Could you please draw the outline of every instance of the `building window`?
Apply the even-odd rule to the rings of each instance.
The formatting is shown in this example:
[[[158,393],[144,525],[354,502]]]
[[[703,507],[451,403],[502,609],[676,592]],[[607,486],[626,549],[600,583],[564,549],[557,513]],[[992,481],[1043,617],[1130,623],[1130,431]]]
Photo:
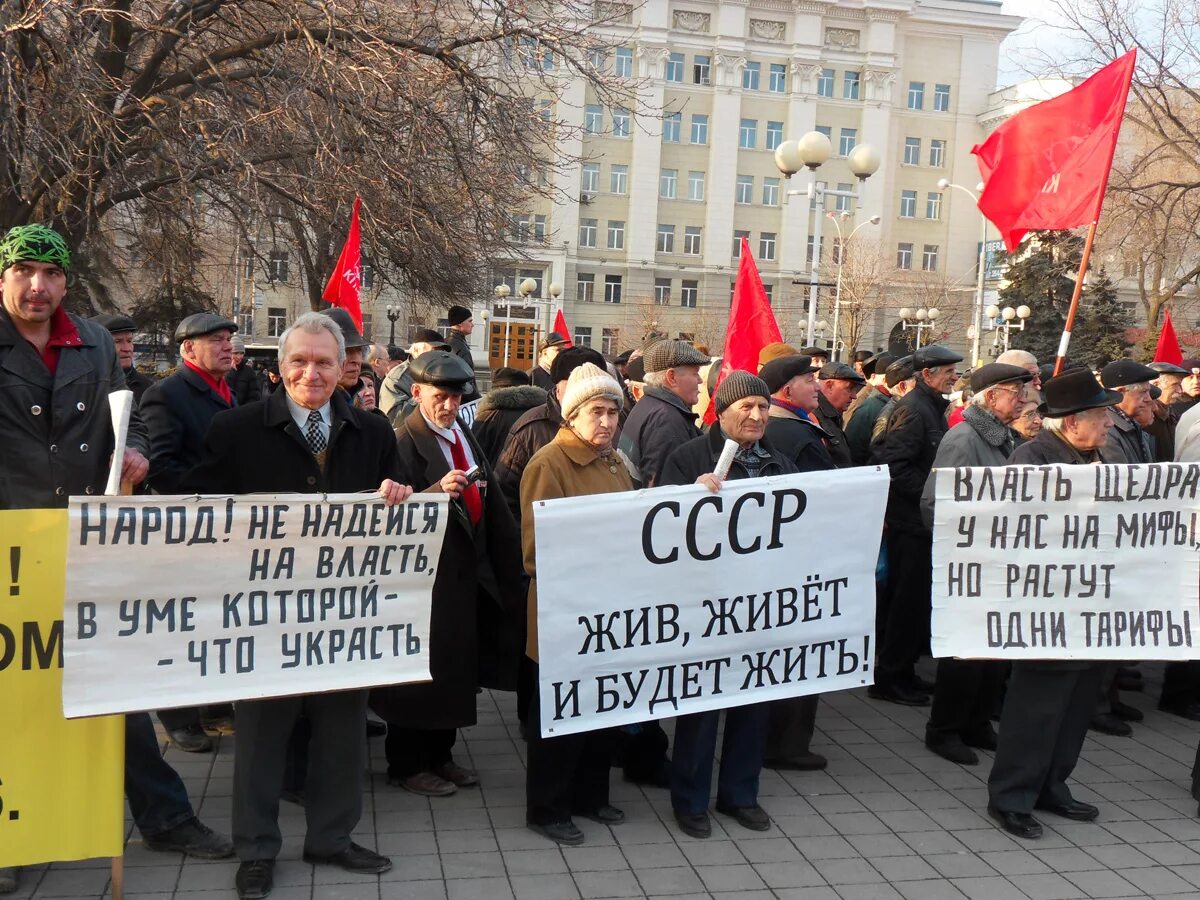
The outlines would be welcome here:
[[[832,261],[834,265],[842,265],[842,242],[840,238],[834,238],[832,246]]]
[[[670,278],[656,278],[654,286],[655,303],[659,305],[668,305],[670,302],[671,288],[672,283]]]
[[[760,89],[761,64],[757,62],[747,62],[743,70],[742,87],[745,90],[752,90],[756,91]]]
[[[577,273],[577,302],[594,302],[595,275],[590,273]]]
[[[286,309],[275,307],[269,307],[267,311],[267,337],[281,337],[286,327]]]
[[[533,216],[532,231],[532,241],[539,243],[545,243],[546,238],[547,216],[543,214],[537,214]]]
[[[765,137],[766,141],[765,145],[765,149],[770,151],[776,149],[783,141],[783,123],[776,121],[767,121]]]
[[[771,92],[782,93],[786,93],[786,65],[782,64],[771,64],[769,71],[769,81],[768,90]]]
[[[903,160],[904,165],[911,165],[915,166],[920,164],[921,139],[917,137],[907,137],[905,140]]]
[[[613,123],[613,137],[629,137],[631,117],[629,110],[622,108],[614,108],[612,113]]]
[[[518,243],[528,241],[530,234],[531,216],[527,214],[511,216],[511,236],[513,241]]]
[[[677,112],[666,115],[663,120],[663,141],[669,143],[679,143],[681,130],[681,113]]]
[[[598,105],[589,105],[585,106],[584,127],[585,132],[591,134],[600,134],[603,130],[603,107]]]
[[[252,309],[251,311],[239,312],[237,316],[238,332],[245,338],[249,338],[253,336],[254,332],[254,315]]]
[[[361,261],[360,268],[360,277],[362,289],[372,289],[374,282],[374,268],[373,264],[364,254]]]
[[[839,144],[838,155],[842,157],[848,156],[857,143],[857,130],[853,128],[841,128],[839,135]]]
[[[665,70],[665,79],[670,82],[677,82],[681,83],[683,81],[684,63],[685,61],[684,54],[673,52],[669,54]]]
[[[690,255],[700,255],[701,251],[701,236],[702,230],[700,226],[686,226],[684,238],[684,253]]]
[[[596,193],[598,190],[598,182],[600,171],[600,164],[596,163],[586,163],[582,165],[581,174],[581,191],[588,193]]]
[[[914,82],[909,83],[907,98],[907,108],[914,110],[923,110],[925,82]]]
[[[735,188],[735,202],[741,204],[749,204],[753,202],[753,176],[745,175],[738,175]]]
[[[926,244],[923,249],[922,270],[928,272],[936,272],[938,264],[938,246]]]
[[[625,222],[622,220],[609,220],[607,231],[607,249],[612,249],[619,250],[624,248]]]
[[[847,213],[851,211],[852,198],[849,196],[839,196],[835,197],[835,211],[840,213],[845,212]],[[849,194],[852,190],[852,185],[848,183],[838,183],[837,188],[839,194]]]
[[[733,234],[732,253],[732,259],[737,260],[741,258],[742,240],[750,238],[750,231],[746,230],[734,230]]]
[[[739,130],[739,148],[744,149],[755,149],[757,137],[757,120],[751,119],[741,119]]]
[[[816,125],[814,130],[826,136],[832,142],[832,126],[826,126]]]
[[[761,232],[760,234],[759,259],[770,261],[775,259],[776,245],[776,233]]]
[[[598,226],[598,221],[594,218],[586,218],[580,220],[579,238],[579,246],[582,248],[592,248],[596,247],[596,243]]]
[[[681,306],[685,308],[696,308],[698,297],[698,282],[694,280],[683,280],[681,284]]]
[[[814,236],[810,234],[807,239],[806,248],[806,264],[813,265]],[[820,248],[818,252],[821,258],[823,258],[823,252],[825,237],[823,236],[820,244]]]
[[[601,350],[602,354],[609,356],[613,356],[619,353],[618,345],[620,328],[602,328],[602,343]]]
[[[627,193],[628,166],[613,164],[610,169],[610,193],[619,195],[623,195]]]
[[[897,260],[896,265],[898,269],[907,270],[911,270],[912,266],[913,247],[913,243],[899,243],[897,251]]]
[[[287,251],[272,251],[269,260],[269,281],[287,283],[289,276],[288,266],[289,260]]]
[[[617,47],[615,54],[615,59],[614,74],[620,78],[633,78],[633,52],[631,48]]]
[[[662,169],[660,173],[660,198],[667,199],[676,199],[677,193],[678,170],[674,169]]]
[[[689,171],[688,178],[688,199],[692,201],[703,201],[705,197],[705,173],[702,171]]]
[[[656,252],[663,253],[674,253],[674,248],[675,226],[667,224],[659,224],[657,228],[656,245]]]
[[[692,83],[706,85],[710,84],[710,57],[701,55],[694,56]]]
[[[942,194],[938,192],[930,192],[927,194],[926,217],[928,219],[935,220],[940,219],[940,215],[942,199]]]
[[[763,177],[762,204],[766,206],[777,206],[779,202],[780,179],[777,177]]]
[[[605,291],[604,302],[617,304],[621,303],[622,295],[622,288],[623,276],[615,274],[607,274],[605,277]],[[606,350],[603,352],[610,352]]]
[[[582,347],[592,347],[592,328],[588,327],[576,326],[574,330],[573,342],[575,346]]]
[[[690,141],[692,144],[703,145],[707,144],[708,128],[708,114],[693,114],[691,117],[691,122]]]
[[[769,303],[773,301],[773,291],[774,285],[769,283],[764,282],[763,286],[764,288],[764,292]]]
[[[944,164],[946,142],[943,140],[931,140],[929,156],[929,165],[932,167],[942,167]]]
[[[843,74],[843,99],[852,100],[856,100],[860,99],[860,73],[856,71],[845,71]]]
[[[935,88],[933,100],[933,109],[937,112],[946,112],[950,111],[950,85],[946,84],[935,84]]]
[[[820,73],[817,80],[817,95],[821,97],[833,98],[835,71],[831,68],[823,68]]]
[[[899,217],[903,218],[915,218],[917,193],[915,190],[903,190],[901,194]]]

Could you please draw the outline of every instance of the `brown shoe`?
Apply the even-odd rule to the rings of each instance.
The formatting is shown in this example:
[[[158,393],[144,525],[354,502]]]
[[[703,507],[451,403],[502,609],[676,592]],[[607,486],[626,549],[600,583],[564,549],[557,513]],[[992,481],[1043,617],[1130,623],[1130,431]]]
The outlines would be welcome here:
[[[450,761],[434,769],[434,774],[458,787],[469,787],[478,785],[480,781],[476,772],[465,768],[452,761]]]
[[[388,784],[400,787],[414,794],[432,797],[448,796],[457,792],[457,786],[453,783],[432,772],[425,771],[403,778],[388,778]]]

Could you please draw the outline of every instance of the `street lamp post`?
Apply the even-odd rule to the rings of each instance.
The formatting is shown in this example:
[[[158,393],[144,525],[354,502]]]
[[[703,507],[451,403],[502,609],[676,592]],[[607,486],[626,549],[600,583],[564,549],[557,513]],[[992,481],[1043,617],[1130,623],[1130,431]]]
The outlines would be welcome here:
[[[1031,316],[1030,306],[1022,305],[1014,309],[1008,306],[1001,308],[994,304],[987,308],[986,313],[992,322],[993,340],[993,358],[1009,350],[1011,331],[1024,331],[1026,322]],[[998,351],[1002,342],[1004,350]]]
[[[399,307],[388,303],[385,310],[387,318],[390,323],[389,347],[396,346],[395,329],[396,323],[400,317],[400,311]]]
[[[819,277],[818,273],[821,245],[821,230],[828,196],[853,200],[861,207],[862,187],[867,179],[877,171],[881,161],[878,152],[865,143],[855,146],[846,157],[851,173],[858,179],[860,186],[858,190],[843,191],[833,190],[816,182],[815,173],[832,155],[832,146],[828,136],[813,130],[796,141],[784,141],[775,151],[775,164],[787,179],[804,168],[808,168],[812,174],[806,191],[788,190],[787,197],[803,195],[817,200],[817,213],[813,233],[813,257],[810,265],[809,300],[807,319],[807,343],[814,343]]]
[[[838,336],[840,321],[840,296],[844,263],[848,244],[859,230],[867,225],[878,225],[882,219],[879,215],[875,215],[865,222],[861,223],[851,230],[849,236],[843,239],[842,231],[839,218],[844,219],[849,217],[849,213],[844,211],[839,214],[830,212],[825,214],[834,224],[838,234],[837,280],[835,290],[835,305],[832,342],[833,346],[833,360],[840,361],[840,352],[838,344]]]
[[[548,299],[534,296],[537,289],[537,281],[533,278],[526,278],[518,284],[517,288],[522,304],[529,305],[546,306],[546,334],[550,330],[552,313],[563,291],[562,286],[555,282],[547,287]],[[496,299],[496,305],[502,304],[506,307],[503,320],[504,328],[504,366],[508,367],[510,346],[511,308],[509,300],[513,290],[504,283],[495,286],[493,292]]]
[[[980,361],[980,346],[981,318],[983,312],[987,230],[988,220],[980,210],[981,227],[980,225],[979,251],[975,305],[973,315],[972,338],[972,365],[978,365]],[[975,191],[958,184],[952,183],[944,178],[937,181],[937,187],[942,190],[950,188],[959,190],[969,195],[978,208],[979,194],[984,190],[984,183],[978,183]]]
[[[940,310],[934,306],[928,309],[920,308],[915,311],[905,306],[899,310],[903,330],[912,329],[916,331],[916,350],[922,346],[922,335],[924,331],[931,331],[935,326],[936,319],[940,316]]]

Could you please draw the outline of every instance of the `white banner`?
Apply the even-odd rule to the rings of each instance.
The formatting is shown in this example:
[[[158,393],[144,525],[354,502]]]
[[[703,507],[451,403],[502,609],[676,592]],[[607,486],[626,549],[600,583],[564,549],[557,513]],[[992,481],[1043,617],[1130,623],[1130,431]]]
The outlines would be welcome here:
[[[1200,657],[1197,510],[1200,464],[1150,464],[938,469],[936,477],[932,607],[932,648],[934,657],[1029,659],[1190,659]]]
[[[888,486],[887,469],[866,468],[732,481],[715,494],[698,485],[535,502],[542,735],[558,735],[749,703],[862,686],[872,682],[876,559]]]
[[[480,400],[478,399],[468,403],[462,404],[459,409],[457,414],[461,427],[468,428],[472,425],[476,417]]]
[[[429,680],[428,647],[431,593],[447,521],[448,501],[444,495],[418,495],[408,503],[390,507],[369,495],[263,495],[234,497],[72,497],[69,510],[64,649],[63,705],[67,718]]]

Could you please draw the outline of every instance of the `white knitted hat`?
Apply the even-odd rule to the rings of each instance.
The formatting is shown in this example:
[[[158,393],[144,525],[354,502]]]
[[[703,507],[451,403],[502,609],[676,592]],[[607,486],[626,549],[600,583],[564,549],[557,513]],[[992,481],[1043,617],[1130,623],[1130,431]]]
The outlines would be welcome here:
[[[564,421],[570,422],[576,412],[590,400],[600,397],[613,401],[620,407],[624,398],[618,382],[603,370],[593,363],[585,363],[573,370],[568,378],[567,385],[561,403],[561,408]]]

